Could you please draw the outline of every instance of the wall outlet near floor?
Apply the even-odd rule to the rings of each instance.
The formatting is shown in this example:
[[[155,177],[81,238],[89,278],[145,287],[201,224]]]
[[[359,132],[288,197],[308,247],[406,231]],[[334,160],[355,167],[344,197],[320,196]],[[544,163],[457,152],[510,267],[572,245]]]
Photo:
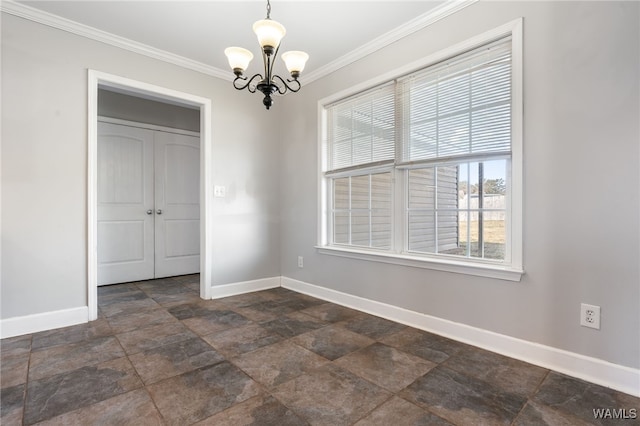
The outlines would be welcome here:
[[[303,256],[298,256],[298,266],[299,268],[303,268],[304,265],[303,260]]]
[[[596,329],[600,329],[600,306],[591,305],[582,303],[580,311],[580,325],[583,326]]]

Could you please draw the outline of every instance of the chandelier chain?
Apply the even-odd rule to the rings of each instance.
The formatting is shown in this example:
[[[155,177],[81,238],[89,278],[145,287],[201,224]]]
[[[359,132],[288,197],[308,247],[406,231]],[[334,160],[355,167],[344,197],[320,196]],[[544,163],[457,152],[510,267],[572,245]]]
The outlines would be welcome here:
[[[267,15],[266,19],[270,19],[270,15],[271,9],[270,1],[268,0],[267,1]]]

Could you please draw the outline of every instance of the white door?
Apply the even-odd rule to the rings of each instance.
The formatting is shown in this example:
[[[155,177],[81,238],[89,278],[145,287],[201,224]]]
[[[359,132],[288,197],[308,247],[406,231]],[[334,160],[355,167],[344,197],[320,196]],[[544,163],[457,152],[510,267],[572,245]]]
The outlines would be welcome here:
[[[154,277],[154,182],[154,152],[153,131],[98,122],[98,172],[97,176],[98,192],[97,236],[98,244],[98,285],[129,281],[149,279]]]
[[[199,272],[199,139],[195,137],[114,124],[98,122],[98,285],[141,280]]]
[[[155,278],[177,275],[198,273],[200,264],[200,219],[199,199],[200,195],[200,142],[197,137],[161,132],[155,132],[155,204],[156,208],[155,225]]]

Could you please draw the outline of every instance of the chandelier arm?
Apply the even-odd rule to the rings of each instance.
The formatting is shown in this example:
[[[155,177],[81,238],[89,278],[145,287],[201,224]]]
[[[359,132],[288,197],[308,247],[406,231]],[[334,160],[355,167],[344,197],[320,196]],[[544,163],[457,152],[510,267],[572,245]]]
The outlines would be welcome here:
[[[263,51],[262,53],[264,66],[265,76],[265,82],[272,82],[273,67],[280,47],[279,44],[272,55],[268,55]]]
[[[252,89],[250,85],[258,77],[261,81],[262,79],[262,75],[258,74],[254,74],[249,80],[247,77],[237,76],[233,81],[233,85],[235,89],[240,90],[244,90],[245,88],[251,93],[255,93],[256,91],[256,86]],[[238,86],[237,83],[239,80],[242,81],[247,81],[245,85]]]
[[[265,76],[264,80],[268,82],[271,80],[272,66],[271,60],[271,56],[263,53],[264,69]]]
[[[288,91],[287,90],[292,92],[294,93],[299,91],[301,87],[301,86],[300,82],[296,79],[291,80],[289,79],[285,80],[281,77],[278,75],[273,76],[273,78],[274,82],[276,78],[283,84],[285,88],[281,90],[280,86],[276,85],[277,89],[280,94],[284,94]],[[286,83],[296,83],[297,87],[293,86],[293,87]]]

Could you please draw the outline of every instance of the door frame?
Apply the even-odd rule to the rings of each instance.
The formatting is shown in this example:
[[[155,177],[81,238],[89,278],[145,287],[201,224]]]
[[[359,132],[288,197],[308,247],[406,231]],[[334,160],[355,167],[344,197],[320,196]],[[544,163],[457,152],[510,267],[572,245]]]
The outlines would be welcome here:
[[[211,103],[210,99],[99,71],[88,69],[88,121],[87,158],[88,162],[87,173],[87,301],[89,322],[98,318],[97,301],[97,134],[98,112],[98,87],[106,87],[123,91],[134,96],[151,97],[158,100],[189,107],[198,107],[200,111],[200,252],[200,297],[204,299],[212,299],[212,257],[213,249],[212,226],[213,189],[212,180],[212,142]]]

